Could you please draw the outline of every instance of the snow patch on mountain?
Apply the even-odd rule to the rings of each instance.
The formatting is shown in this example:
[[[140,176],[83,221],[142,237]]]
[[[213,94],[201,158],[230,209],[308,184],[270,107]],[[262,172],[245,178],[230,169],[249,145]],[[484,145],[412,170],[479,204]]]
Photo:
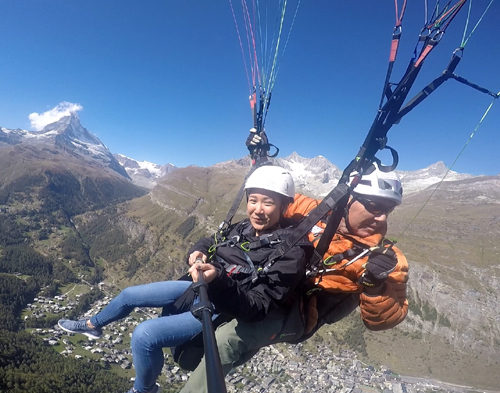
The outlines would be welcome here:
[[[295,152],[289,156],[284,158],[275,159],[276,164],[290,170],[296,184],[297,189],[320,197],[324,196],[336,186],[341,175],[341,171],[326,158],[322,156],[318,156],[311,159],[302,157]]]
[[[146,161],[138,161],[120,154],[112,155],[108,148],[94,135],[82,126],[77,113],[73,112],[70,116],[65,116],[55,122],[44,127],[42,131],[29,131],[18,129],[13,129],[0,128],[0,143],[5,142],[9,144],[26,143],[47,143],[55,145],[91,160],[96,160],[133,181],[137,185],[149,188],[156,186],[157,180],[178,168],[171,164],[160,165]],[[336,186],[343,172],[322,155],[312,158],[303,158],[295,152],[284,158],[269,159],[273,164],[282,166],[290,171],[295,181],[297,190],[318,197],[324,197]],[[437,184],[442,181],[447,182],[472,178],[472,175],[449,171],[443,162],[438,162],[428,167],[415,171],[396,171],[402,179],[405,197]],[[251,165],[251,161],[248,156],[240,159],[215,164],[214,167],[249,172]]]
[[[442,161],[440,161],[424,169],[413,171],[396,171],[402,180],[404,195],[409,195],[425,189],[442,181],[448,182],[467,179],[473,177],[471,174],[462,174],[449,170]]]
[[[289,170],[293,177],[298,190],[317,197],[324,197],[337,185],[342,173],[340,169],[323,156],[319,156],[312,158],[303,158],[295,152],[289,156],[284,158],[269,159],[273,164],[281,166]],[[443,162],[438,162],[428,167],[415,171],[400,171],[396,170],[402,181],[405,196],[407,196],[426,189],[431,186],[435,185],[442,181],[447,182],[471,178],[474,176],[467,174],[461,174],[453,171],[449,171]],[[248,156],[238,160],[232,160],[215,164],[214,167],[230,169],[236,169],[247,172],[251,169],[251,159]]]
[[[152,188],[157,185],[157,180],[176,169],[178,168],[169,163],[163,166],[146,161],[138,161],[121,154],[116,154],[114,155],[117,160],[125,169],[136,185],[148,188]]]
[[[83,149],[84,152],[99,156],[109,160],[110,153],[109,150],[100,140],[81,125],[78,115],[74,112],[72,115],[64,117],[54,123],[49,124],[41,131],[30,131],[18,129],[12,130],[1,128],[4,133],[24,139],[26,141],[40,142],[49,141],[53,141],[79,149]]]

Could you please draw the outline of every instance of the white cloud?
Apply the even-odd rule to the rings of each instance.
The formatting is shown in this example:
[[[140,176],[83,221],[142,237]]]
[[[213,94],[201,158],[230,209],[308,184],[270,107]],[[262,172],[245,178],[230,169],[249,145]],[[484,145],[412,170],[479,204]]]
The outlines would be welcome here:
[[[37,131],[43,130],[43,128],[47,125],[55,122],[66,116],[68,116],[72,113],[82,110],[83,108],[80,104],[76,104],[68,102],[62,102],[50,110],[40,114],[35,112],[29,115],[29,119],[31,123],[31,127]]]

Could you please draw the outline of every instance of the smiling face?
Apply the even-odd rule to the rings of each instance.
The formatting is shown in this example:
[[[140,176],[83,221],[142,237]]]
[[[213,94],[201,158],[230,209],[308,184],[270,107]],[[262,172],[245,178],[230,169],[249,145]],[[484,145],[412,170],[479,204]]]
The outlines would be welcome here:
[[[364,238],[376,234],[380,234],[385,235],[387,227],[386,221],[388,216],[396,206],[395,204],[387,200],[370,197],[370,199],[360,196],[359,197],[354,196],[350,201],[347,219],[349,228],[347,228],[344,218],[342,225],[341,231]]]
[[[251,224],[256,231],[257,236],[267,233],[273,230],[280,221],[282,209],[282,200],[278,193],[262,189],[255,188],[249,190],[247,202],[247,215]]]

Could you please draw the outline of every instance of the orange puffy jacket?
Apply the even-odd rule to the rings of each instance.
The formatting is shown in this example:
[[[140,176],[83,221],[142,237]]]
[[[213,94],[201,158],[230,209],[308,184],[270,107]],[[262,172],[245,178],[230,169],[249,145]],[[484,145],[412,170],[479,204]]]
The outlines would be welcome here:
[[[367,261],[368,257],[363,257],[351,264],[345,259],[334,265],[335,270],[324,274],[319,285],[324,291],[335,293],[359,293],[359,304],[361,316],[366,327],[371,330],[383,330],[392,328],[404,320],[408,311],[408,303],[406,295],[406,285],[408,278],[408,264],[406,259],[399,249],[393,247],[398,260],[396,268],[388,277],[379,295],[369,295],[363,292],[364,286],[357,283],[364,270],[364,266]],[[355,242],[371,247],[379,244],[383,239],[385,234],[377,234],[362,238],[351,236],[347,237],[337,232],[330,244],[329,248],[325,255],[325,259],[330,256],[342,253],[353,248]],[[297,219],[301,219],[317,206],[320,201],[299,194],[295,194],[295,202],[288,207],[285,216]],[[317,224],[316,231],[310,231],[309,240],[315,244],[319,239],[318,233],[325,225],[321,222]],[[314,319],[314,313],[308,312],[308,331],[317,323]],[[320,276],[312,279],[317,284]],[[315,299],[311,299],[310,305],[315,303]]]

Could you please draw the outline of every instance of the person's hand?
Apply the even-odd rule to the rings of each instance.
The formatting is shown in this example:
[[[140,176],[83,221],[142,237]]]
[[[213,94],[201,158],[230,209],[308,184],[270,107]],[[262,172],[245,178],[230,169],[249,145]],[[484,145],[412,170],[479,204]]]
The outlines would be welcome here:
[[[209,283],[216,279],[218,275],[218,271],[215,266],[211,264],[203,263],[196,263],[190,267],[189,272],[194,282],[198,282],[200,274],[203,274],[206,283]]]
[[[266,131],[263,131],[258,134],[256,128],[252,128],[246,141],[246,145],[252,155],[257,146],[263,146],[267,144],[268,142],[267,136],[265,132]]]
[[[370,256],[366,264],[365,271],[358,282],[368,288],[373,288],[380,287],[386,280],[388,276],[395,268],[397,264],[397,259],[395,254],[391,249],[390,252],[384,253],[375,253]]]
[[[194,251],[194,252],[190,254],[188,258],[188,262],[189,266],[191,266],[199,259],[200,259],[204,262],[208,261],[207,260],[207,256],[200,251]]]

